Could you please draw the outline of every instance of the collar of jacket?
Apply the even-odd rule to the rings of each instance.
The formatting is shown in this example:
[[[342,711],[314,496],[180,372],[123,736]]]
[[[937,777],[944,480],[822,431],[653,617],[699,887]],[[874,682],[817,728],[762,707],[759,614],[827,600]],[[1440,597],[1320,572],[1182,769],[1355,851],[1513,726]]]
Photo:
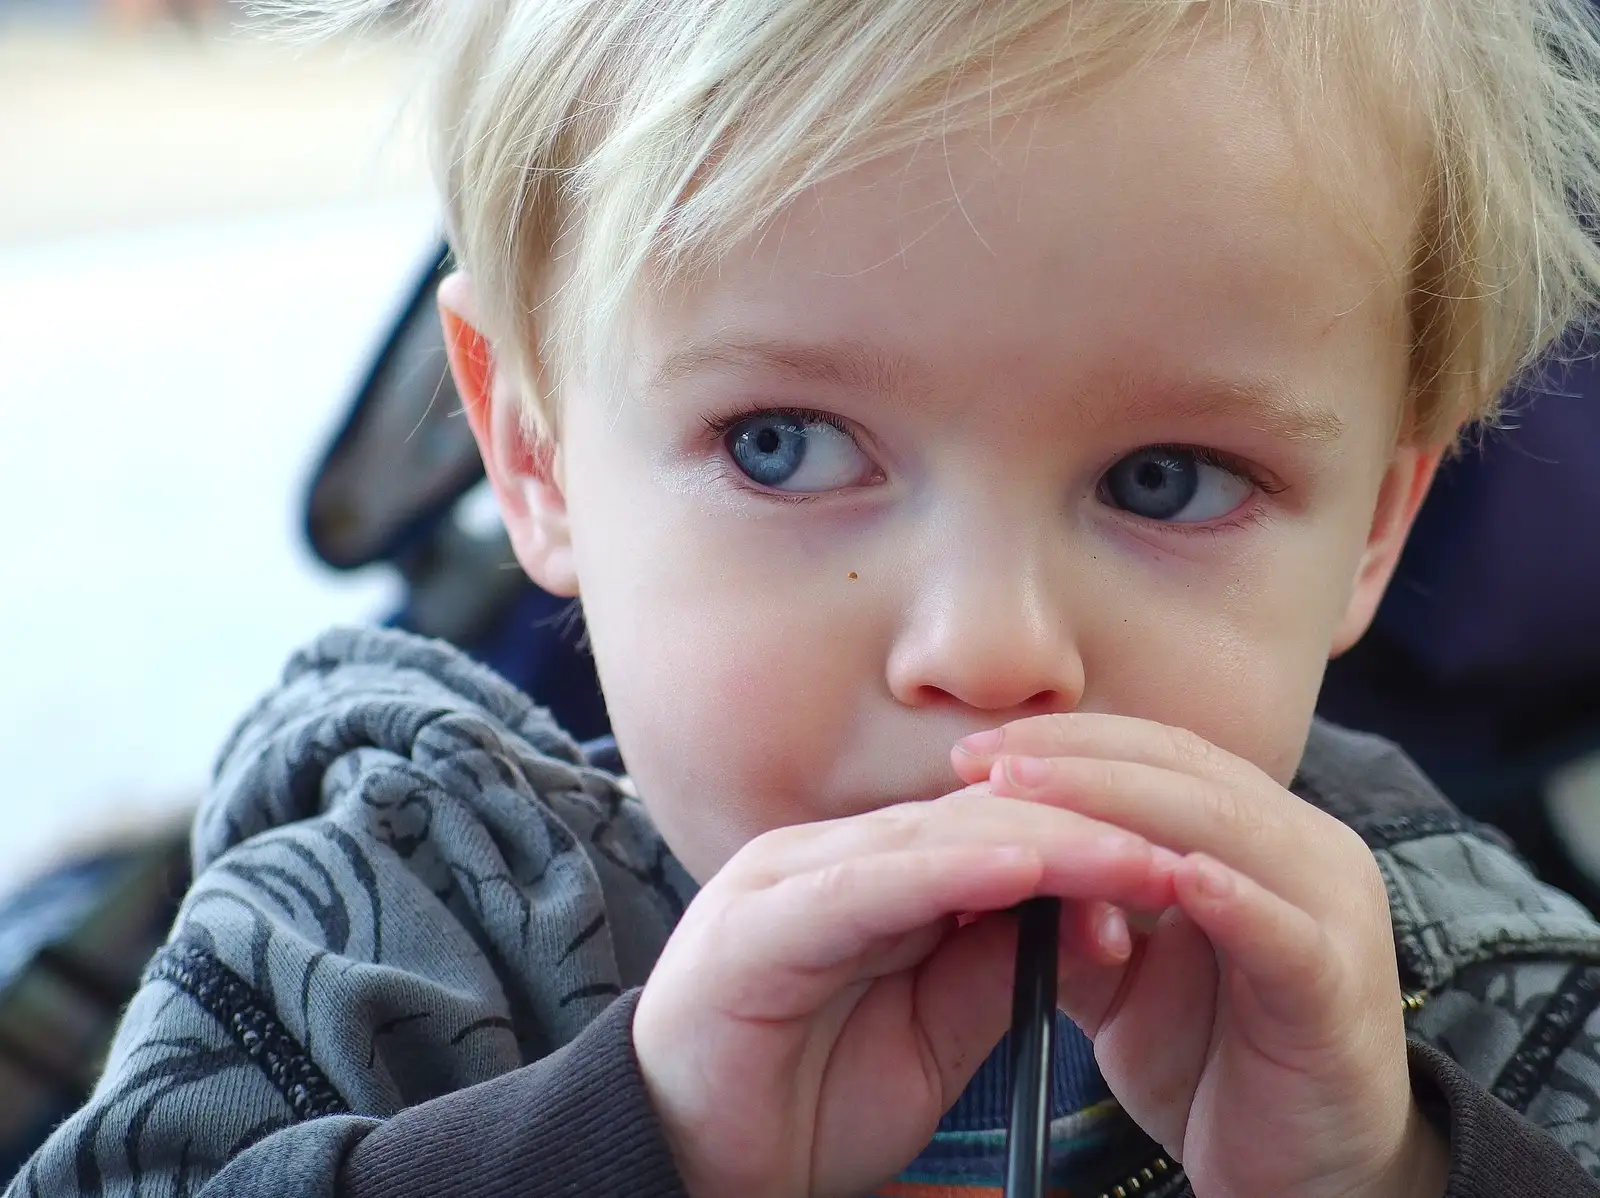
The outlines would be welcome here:
[[[1415,764],[1390,742],[1316,721],[1292,790],[1357,831],[1374,853],[1388,892],[1402,984],[1406,990],[1436,990],[1469,965],[1517,957],[1561,958],[1600,963],[1600,927],[1579,902],[1539,881],[1502,834],[1464,815],[1449,804]]]

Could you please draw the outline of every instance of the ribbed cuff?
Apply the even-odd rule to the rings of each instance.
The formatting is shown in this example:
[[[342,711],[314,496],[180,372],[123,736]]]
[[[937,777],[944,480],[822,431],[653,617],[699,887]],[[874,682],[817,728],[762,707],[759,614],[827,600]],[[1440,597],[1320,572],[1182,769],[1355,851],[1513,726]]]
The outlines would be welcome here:
[[[639,991],[625,993],[568,1045],[527,1067],[401,1112],[366,1136],[349,1155],[341,1175],[341,1198],[541,1198],[546,1195],[584,1195],[590,1198],[685,1198],[684,1190],[645,1088],[632,1045],[631,1026]]]
[[[1448,1137],[1451,1165],[1445,1198],[1507,1198],[1514,1195],[1537,1195],[1541,1198],[1598,1198],[1600,1186],[1554,1138],[1509,1108],[1461,1070],[1455,1062],[1433,1047],[1413,1039],[1407,1046],[1414,1095],[1425,1115]]]

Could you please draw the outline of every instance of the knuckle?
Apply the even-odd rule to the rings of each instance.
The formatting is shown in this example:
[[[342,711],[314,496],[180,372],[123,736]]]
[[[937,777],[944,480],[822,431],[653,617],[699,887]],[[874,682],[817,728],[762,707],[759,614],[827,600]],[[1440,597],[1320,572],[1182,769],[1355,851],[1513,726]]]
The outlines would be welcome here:
[[[1385,931],[1389,931],[1391,926],[1390,907],[1390,896],[1388,882],[1374,854],[1364,840],[1354,831],[1347,831],[1353,843],[1351,847],[1353,857],[1360,874],[1364,878],[1372,911],[1376,917],[1380,917]]]
[[[762,832],[742,846],[729,861],[729,866],[758,870],[783,856],[797,845],[804,837],[804,831],[798,827],[779,827]]]
[[[859,887],[860,876],[854,860],[844,860],[825,865],[805,875],[801,880],[811,910],[851,910],[854,906],[853,898]]]
[[[713,895],[703,890],[692,903],[667,943],[652,977],[666,979],[664,984],[675,985],[692,978],[703,984],[721,985],[731,968],[736,968],[747,959],[739,950],[745,945],[747,922],[742,917],[741,904],[728,895]]]
[[[1379,882],[1380,878],[1376,859],[1366,842],[1352,827],[1338,820],[1332,820],[1333,826],[1336,832],[1342,855],[1350,859],[1354,867],[1359,869],[1370,882]]]
[[[1347,1010],[1352,1002],[1352,980],[1360,975],[1360,971],[1351,969],[1344,953],[1326,927],[1319,927],[1306,968],[1307,978],[1311,991],[1324,996],[1326,1008],[1332,1011]]]
[[[1274,831],[1274,824],[1265,805],[1251,800],[1235,788],[1209,782],[1197,782],[1199,800],[1223,826],[1229,829],[1229,834],[1249,847],[1259,846],[1270,839]]]
[[[702,909],[697,928],[699,935],[695,938],[702,955],[714,954],[717,949],[739,943],[741,927],[740,904],[734,897],[723,895],[721,901]]]
[[[823,824],[802,824],[780,827],[764,831],[747,842],[734,854],[708,884],[733,892],[763,889],[774,884],[788,872],[791,860],[806,843],[823,833]]]
[[[1177,765],[1185,772],[1212,777],[1220,772],[1222,753],[1209,740],[1186,728],[1168,727],[1165,732],[1167,743],[1166,748]]]
[[[769,856],[781,853],[793,847],[807,837],[809,829],[804,825],[783,825],[766,830],[754,837],[741,849],[740,854],[755,857]]]
[[[919,846],[925,837],[930,811],[941,809],[956,796],[946,796],[938,799],[894,804],[869,813],[867,819],[873,830],[874,840],[883,848],[909,848]]]
[[[1371,848],[1358,832],[1345,823],[1330,816],[1325,818],[1328,826],[1328,840],[1337,857],[1340,870],[1365,897],[1382,905],[1387,912],[1388,898],[1387,885],[1376,857]]]

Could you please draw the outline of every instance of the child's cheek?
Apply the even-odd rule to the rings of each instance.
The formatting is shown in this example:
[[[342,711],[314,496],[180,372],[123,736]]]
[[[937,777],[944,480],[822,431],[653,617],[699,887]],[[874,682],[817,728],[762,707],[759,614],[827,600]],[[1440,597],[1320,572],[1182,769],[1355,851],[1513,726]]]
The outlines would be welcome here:
[[[1312,635],[1297,627],[1275,627],[1265,620],[1250,628],[1233,614],[1234,603],[1228,610],[1186,612],[1174,604],[1157,617],[1129,624],[1100,638],[1087,671],[1100,685],[1093,690],[1094,709],[1133,716],[1192,731],[1215,746],[1258,767],[1280,783],[1288,783],[1302,753],[1322,671],[1322,650]]]
[[[785,619],[769,605],[717,602],[718,596],[708,592],[655,606],[635,619],[602,620],[595,630],[595,647],[618,740],[641,795],[675,851],[694,875],[705,878],[750,839],[770,829],[835,815],[824,792],[835,748],[848,742],[865,687],[860,675],[865,655],[793,615],[808,610],[800,603]]]

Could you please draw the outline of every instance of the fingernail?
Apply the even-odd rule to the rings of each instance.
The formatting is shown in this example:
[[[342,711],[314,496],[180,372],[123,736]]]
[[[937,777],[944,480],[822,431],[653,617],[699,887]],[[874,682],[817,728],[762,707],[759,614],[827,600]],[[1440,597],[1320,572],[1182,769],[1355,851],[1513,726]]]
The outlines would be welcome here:
[[[992,729],[970,735],[959,740],[956,744],[957,749],[971,756],[990,756],[999,747],[1003,740],[1004,734],[1003,729]]]
[[[1195,862],[1196,878],[1202,892],[1210,898],[1219,899],[1229,896],[1233,889],[1233,880],[1230,872],[1218,862],[1206,857],[1198,857]]]
[[[1131,935],[1126,918],[1120,910],[1114,907],[1108,909],[1101,918],[1097,935],[1100,946],[1105,953],[1115,960],[1122,960],[1131,955]]]
[[[1050,769],[1047,762],[1039,758],[1021,757],[1006,758],[1004,766],[1004,776],[1009,782],[1021,787],[1032,787],[1044,783],[1049,777]]]

